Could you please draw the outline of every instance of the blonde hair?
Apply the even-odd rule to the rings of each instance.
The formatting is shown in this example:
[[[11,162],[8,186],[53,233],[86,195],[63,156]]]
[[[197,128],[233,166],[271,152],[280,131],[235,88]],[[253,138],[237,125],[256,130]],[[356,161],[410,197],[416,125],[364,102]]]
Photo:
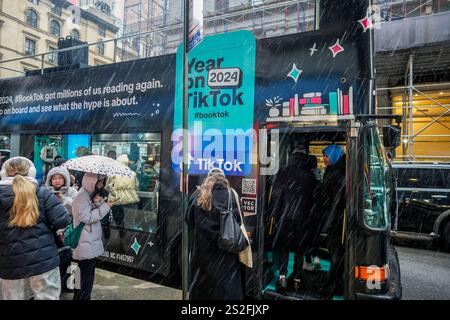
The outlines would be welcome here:
[[[200,207],[208,212],[212,210],[212,191],[215,184],[220,183],[224,184],[225,186],[229,187],[229,183],[227,179],[223,175],[219,174],[211,174],[206,177],[202,184],[199,188],[200,192],[198,199],[198,203]]]
[[[14,194],[14,201],[10,213],[10,221],[9,225],[23,228],[31,227],[37,224],[39,216],[39,209],[38,200],[36,194],[36,185],[25,178],[31,166],[29,162],[25,159],[19,158],[15,158],[5,163],[5,170],[8,176],[14,177],[12,187]]]

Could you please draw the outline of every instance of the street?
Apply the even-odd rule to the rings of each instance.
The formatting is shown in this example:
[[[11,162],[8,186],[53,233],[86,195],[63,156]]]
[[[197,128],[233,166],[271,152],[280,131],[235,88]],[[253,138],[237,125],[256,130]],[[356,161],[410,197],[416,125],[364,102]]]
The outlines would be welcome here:
[[[420,249],[396,246],[398,252],[400,263],[402,285],[403,287],[403,300],[446,300],[450,299],[450,254],[441,251]]]
[[[401,277],[403,289],[403,300],[446,300],[450,299],[450,253],[439,251],[397,246],[396,248],[400,259]],[[93,292],[93,299],[122,300],[177,300],[181,299],[181,291],[175,289],[129,277],[101,269],[97,269],[96,275],[96,279]],[[71,299],[71,294],[64,294],[63,299]]]

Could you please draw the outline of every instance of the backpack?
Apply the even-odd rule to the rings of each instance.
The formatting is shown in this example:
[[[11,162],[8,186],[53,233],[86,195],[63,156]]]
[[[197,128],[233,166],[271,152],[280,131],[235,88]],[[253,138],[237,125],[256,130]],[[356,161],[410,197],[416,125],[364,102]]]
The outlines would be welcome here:
[[[63,242],[65,246],[68,246],[74,249],[78,246],[78,243],[81,236],[82,231],[85,225],[85,224],[81,222],[75,229],[72,221],[72,223],[65,229],[64,234],[64,238]]]

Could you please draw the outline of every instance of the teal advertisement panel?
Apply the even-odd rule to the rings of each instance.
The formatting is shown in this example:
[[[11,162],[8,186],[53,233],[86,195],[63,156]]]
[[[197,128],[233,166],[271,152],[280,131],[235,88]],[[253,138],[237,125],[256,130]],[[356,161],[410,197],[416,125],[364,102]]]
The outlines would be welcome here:
[[[189,148],[189,174],[203,174],[214,168],[221,168],[228,175],[244,176],[250,172],[253,159],[253,142],[255,138],[253,128],[254,106],[255,66],[256,41],[252,33],[247,31],[239,31],[207,37],[199,45],[189,52],[188,59],[188,97],[189,103],[188,112]],[[180,165],[182,158],[183,60],[183,51],[180,45],[177,55],[175,97],[175,106],[172,160],[174,169],[180,172]]]

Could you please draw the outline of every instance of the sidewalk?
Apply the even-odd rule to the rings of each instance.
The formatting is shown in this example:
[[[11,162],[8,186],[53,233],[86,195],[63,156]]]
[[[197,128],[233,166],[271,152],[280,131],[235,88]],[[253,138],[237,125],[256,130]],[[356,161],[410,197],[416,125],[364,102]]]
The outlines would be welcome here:
[[[134,278],[97,268],[96,269],[96,273],[94,286],[91,298],[94,300],[181,300],[182,296],[181,290],[179,290],[153,283]],[[68,293],[63,293],[61,299],[62,300],[72,300],[74,294]]]

